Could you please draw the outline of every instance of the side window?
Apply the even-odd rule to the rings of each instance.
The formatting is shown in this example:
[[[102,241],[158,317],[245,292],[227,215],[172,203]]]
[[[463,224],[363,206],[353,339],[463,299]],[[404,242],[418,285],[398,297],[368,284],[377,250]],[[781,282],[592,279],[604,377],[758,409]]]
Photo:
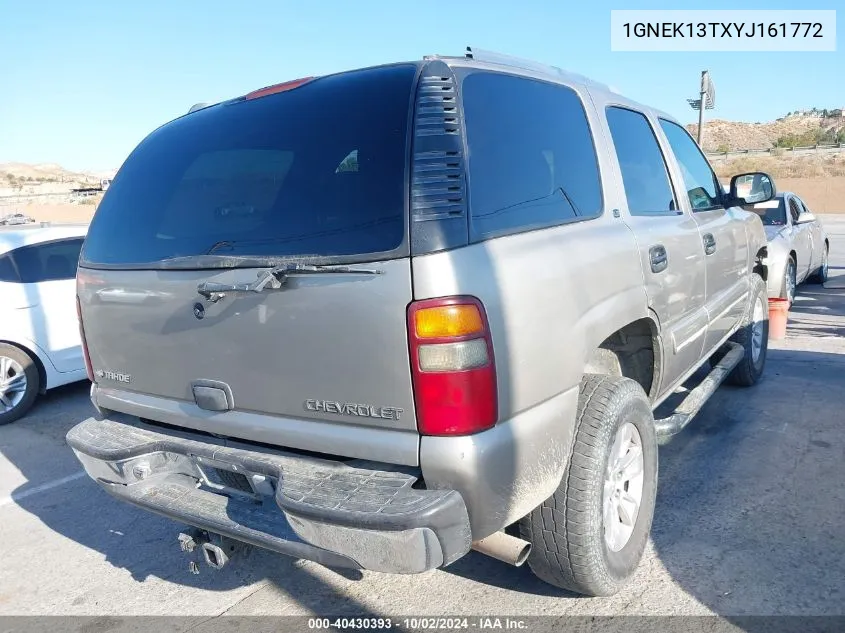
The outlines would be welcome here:
[[[610,107],[605,111],[621,172],[629,210],[632,215],[662,215],[668,213],[674,214],[677,208],[665,161],[652,128],[645,116],[638,112],[620,107]]]
[[[798,220],[799,216],[801,212],[801,208],[796,198],[790,196],[789,202],[789,206],[790,214],[792,218],[792,223],[795,224]]]
[[[11,254],[7,253],[7,254],[0,255],[0,282],[6,282],[19,283],[20,279],[16,268],[12,259]]]
[[[75,278],[80,251],[83,243],[83,238],[73,238],[20,247],[9,254],[16,269],[21,283],[36,283],[45,281],[66,280]]]
[[[800,207],[800,212],[803,213],[810,213],[810,210],[804,201],[800,199],[798,199],[798,200]]]
[[[462,86],[469,154],[468,161],[472,235],[474,240],[561,224],[574,219],[599,217],[603,204],[597,158],[587,117],[578,95],[568,87],[499,73],[476,72],[466,77]]]
[[[685,129],[674,123],[661,118],[660,125],[666,135],[671,148],[681,168],[688,197],[693,211],[703,211],[722,208],[722,202],[721,187],[710,165],[696,143]]]

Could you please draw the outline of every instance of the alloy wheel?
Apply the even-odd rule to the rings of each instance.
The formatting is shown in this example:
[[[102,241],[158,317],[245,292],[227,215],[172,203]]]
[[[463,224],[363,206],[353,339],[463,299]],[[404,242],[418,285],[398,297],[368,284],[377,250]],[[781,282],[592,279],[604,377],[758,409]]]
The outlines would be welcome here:
[[[27,382],[26,375],[21,365],[15,360],[9,357],[4,356],[0,356],[0,413],[7,413],[17,407],[24,398],[27,388]]]
[[[626,421],[617,431],[608,461],[603,490],[603,515],[605,543],[611,551],[619,551],[627,544],[632,535],[643,497],[644,465],[642,439],[639,432],[634,424]]]

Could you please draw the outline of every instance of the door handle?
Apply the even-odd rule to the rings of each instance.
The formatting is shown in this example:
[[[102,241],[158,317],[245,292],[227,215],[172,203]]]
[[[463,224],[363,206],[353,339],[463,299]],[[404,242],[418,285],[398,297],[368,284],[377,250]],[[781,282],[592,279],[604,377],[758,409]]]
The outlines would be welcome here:
[[[716,241],[714,237],[711,233],[703,234],[703,242],[706,255],[712,255],[716,250]]]
[[[666,269],[668,265],[668,255],[665,247],[661,244],[653,245],[649,250],[650,265],[652,272],[659,273]]]

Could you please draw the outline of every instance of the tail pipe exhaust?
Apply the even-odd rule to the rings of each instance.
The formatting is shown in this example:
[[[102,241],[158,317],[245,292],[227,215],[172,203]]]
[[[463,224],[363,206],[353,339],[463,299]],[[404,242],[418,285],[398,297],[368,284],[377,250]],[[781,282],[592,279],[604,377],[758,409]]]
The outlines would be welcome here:
[[[486,555],[514,566],[519,567],[526,561],[530,553],[532,545],[527,541],[510,535],[501,531],[472,543],[472,549]]]

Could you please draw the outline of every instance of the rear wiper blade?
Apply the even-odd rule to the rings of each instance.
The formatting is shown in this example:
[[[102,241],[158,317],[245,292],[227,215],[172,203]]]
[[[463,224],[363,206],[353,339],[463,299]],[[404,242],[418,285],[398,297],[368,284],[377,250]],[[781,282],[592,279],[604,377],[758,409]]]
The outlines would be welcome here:
[[[267,289],[279,289],[284,285],[288,277],[292,275],[325,274],[354,274],[369,275],[384,274],[382,269],[370,269],[345,266],[309,265],[295,263],[288,263],[264,271],[259,274],[256,280],[250,283],[230,284],[223,284],[215,282],[203,282],[198,285],[197,292],[211,302],[220,301],[227,293],[259,293]]]
[[[362,268],[345,265],[311,265],[295,263],[289,263],[274,267],[268,272],[277,277],[281,276],[305,274],[330,274],[334,273],[347,274],[353,274],[374,275],[383,274],[384,270],[378,269]]]

